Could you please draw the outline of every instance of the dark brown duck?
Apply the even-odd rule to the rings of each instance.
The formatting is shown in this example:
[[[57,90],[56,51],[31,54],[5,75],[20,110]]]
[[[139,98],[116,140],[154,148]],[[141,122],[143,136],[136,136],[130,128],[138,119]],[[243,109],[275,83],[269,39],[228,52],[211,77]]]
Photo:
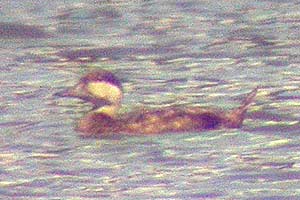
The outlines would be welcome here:
[[[237,128],[241,127],[247,110],[254,98],[257,92],[257,88],[250,92],[243,101],[240,107],[229,111],[224,111],[214,108],[190,107],[170,107],[158,109],[150,109],[144,108],[125,113],[119,113],[122,97],[122,87],[120,81],[110,72],[102,70],[98,70],[87,74],[81,78],[78,84],[63,91],[56,94],[63,97],[76,97],[92,103],[95,107],[78,122],[76,130],[80,132],[85,136],[100,135],[108,135],[119,134],[136,135],[159,134],[174,132],[199,132],[207,130],[223,128]]]

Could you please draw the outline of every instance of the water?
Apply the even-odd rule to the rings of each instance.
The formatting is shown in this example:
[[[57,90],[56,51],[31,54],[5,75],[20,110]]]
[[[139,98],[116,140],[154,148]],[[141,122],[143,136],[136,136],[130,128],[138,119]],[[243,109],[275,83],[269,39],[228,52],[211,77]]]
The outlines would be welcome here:
[[[245,199],[249,200],[276,199],[300,199],[300,146],[299,142],[300,80],[300,42],[300,5],[298,1],[224,1],[99,1],[95,0],[73,1],[15,1],[1,0],[0,5],[0,58],[1,62],[0,85],[0,151],[0,199]],[[171,105],[192,105],[215,106],[226,109],[237,107],[247,92],[259,85],[260,89],[254,105],[250,108],[242,129],[225,129],[201,133],[171,134],[157,136],[127,137],[99,139],[83,139],[73,130],[75,122],[90,109],[90,105],[75,99],[56,98],[52,94],[76,83],[79,77],[88,71],[99,68],[107,69],[115,73],[123,82],[125,91],[124,110],[140,106],[161,107]]]

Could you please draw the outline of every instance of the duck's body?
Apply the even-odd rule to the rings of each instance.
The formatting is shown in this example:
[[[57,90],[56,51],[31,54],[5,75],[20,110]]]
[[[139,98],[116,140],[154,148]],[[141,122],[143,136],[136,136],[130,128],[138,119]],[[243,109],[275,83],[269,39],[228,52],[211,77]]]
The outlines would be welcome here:
[[[99,135],[124,134],[134,135],[151,134],[156,134],[193,131],[198,132],[211,129],[226,128],[239,128],[242,124],[246,111],[256,94],[257,88],[248,94],[241,106],[231,111],[224,111],[213,108],[189,107],[170,107],[159,109],[137,109],[127,113],[119,114],[118,112],[122,96],[121,84],[114,75],[109,72],[100,70],[102,71],[93,72],[84,76],[76,86],[58,95],[63,96],[71,96],[80,98],[92,102],[96,108],[79,120],[76,130],[80,131],[84,136]],[[105,102],[104,106],[98,106],[102,103]]]
[[[116,133],[133,135],[146,134],[157,134],[179,132],[195,131],[197,132],[205,130],[223,128],[221,127],[230,128],[237,128],[241,126],[243,120],[239,120],[233,119],[234,115],[230,112],[226,112],[214,109],[208,109],[197,107],[187,107],[183,108],[175,107],[169,107],[169,108],[149,110],[141,109],[127,113],[112,117],[103,113],[94,112],[90,112],[80,120],[77,126],[77,130],[87,135],[92,135],[96,134],[105,135],[115,134]],[[242,115],[237,119],[241,119]]]

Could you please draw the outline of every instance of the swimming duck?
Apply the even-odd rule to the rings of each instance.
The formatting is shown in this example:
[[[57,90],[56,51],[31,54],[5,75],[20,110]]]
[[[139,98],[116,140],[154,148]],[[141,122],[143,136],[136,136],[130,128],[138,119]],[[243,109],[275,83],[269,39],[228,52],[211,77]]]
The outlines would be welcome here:
[[[253,100],[257,92],[257,88],[250,92],[239,107],[230,111],[224,111],[214,108],[190,107],[181,107],[177,106],[158,109],[150,109],[144,108],[121,114],[119,112],[123,95],[121,83],[117,77],[109,71],[102,70],[98,70],[89,73],[83,76],[76,85],[56,94],[61,97],[76,97],[93,104],[93,109],[77,122],[76,130],[82,133],[82,136],[94,136],[98,135],[103,136],[118,134],[139,135],[156,134],[180,132],[199,132],[212,129],[227,128],[238,128],[242,125],[246,111]]]

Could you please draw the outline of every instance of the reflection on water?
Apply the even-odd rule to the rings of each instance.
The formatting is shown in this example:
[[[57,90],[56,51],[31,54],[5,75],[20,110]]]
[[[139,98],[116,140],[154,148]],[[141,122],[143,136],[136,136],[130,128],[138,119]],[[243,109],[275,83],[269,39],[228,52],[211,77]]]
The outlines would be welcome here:
[[[1,61],[0,86],[0,151],[0,195],[2,199],[179,199],[299,199],[299,120],[300,116],[299,89],[300,82],[299,57],[299,3],[295,1],[276,1],[266,0],[258,2],[232,1],[94,1],[89,0],[32,2],[4,0],[1,5],[0,28]],[[257,86],[261,87],[256,102],[251,108],[242,129],[209,131],[204,133],[173,134],[147,137],[121,137],[94,139],[83,139],[73,130],[74,124],[92,106],[78,100],[57,98],[53,94],[75,83],[81,75],[90,70],[99,68],[107,69],[115,73],[124,83],[124,110],[141,106],[160,107],[168,105],[188,105],[217,106],[226,110],[238,106],[245,93]]]

